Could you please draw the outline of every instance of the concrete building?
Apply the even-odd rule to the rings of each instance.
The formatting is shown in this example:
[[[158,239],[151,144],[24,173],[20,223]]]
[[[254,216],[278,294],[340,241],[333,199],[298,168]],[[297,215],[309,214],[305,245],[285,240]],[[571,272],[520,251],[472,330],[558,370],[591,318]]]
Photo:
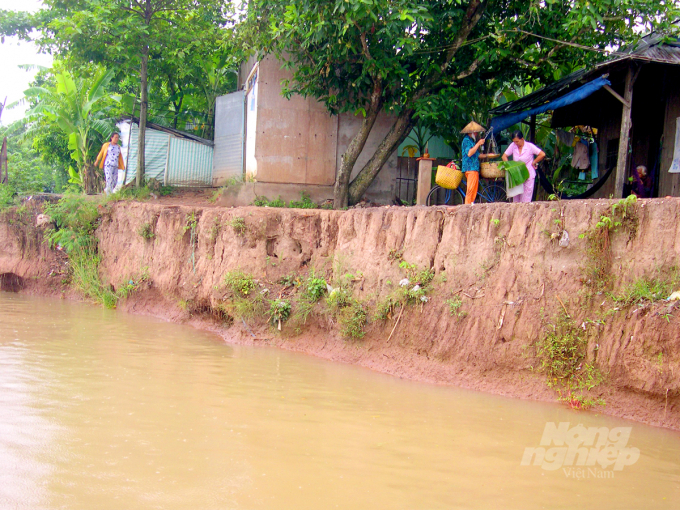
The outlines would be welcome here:
[[[252,202],[255,196],[264,195],[271,199],[280,196],[285,200],[298,199],[301,191],[308,192],[317,203],[332,198],[336,172],[340,165],[342,155],[360,126],[361,118],[350,114],[331,115],[323,104],[314,99],[293,95],[289,100],[281,95],[281,82],[292,77],[274,57],[269,56],[258,62],[251,60],[243,64],[239,78],[239,91],[219,98],[216,105],[213,186],[223,186],[232,178],[246,176],[246,184],[231,195],[227,194],[226,204],[240,205]],[[366,198],[377,203],[392,203],[397,193],[397,181],[398,153],[394,152],[366,193]],[[368,160],[391,127],[394,120],[387,115],[380,115],[354,168],[353,178]]]

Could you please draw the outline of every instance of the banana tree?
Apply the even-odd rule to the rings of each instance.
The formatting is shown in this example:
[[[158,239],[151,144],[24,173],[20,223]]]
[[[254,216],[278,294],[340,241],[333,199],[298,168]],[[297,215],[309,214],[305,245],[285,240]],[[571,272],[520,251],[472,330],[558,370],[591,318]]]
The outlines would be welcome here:
[[[33,87],[25,91],[26,97],[38,99],[36,105],[26,113],[29,118],[43,117],[52,122],[68,137],[68,146],[72,158],[77,164],[78,172],[71,171],[71,181],[81,185],[86,193],[95,193],[101,191],[103,179],[100,171],[92,164],[98,149],[98,142],[109,135],[114,127],[114,120],[108,116],[110,108],[106,100],[116,99],[108,93],[107,87],[114,75],[114,71],[102,69],[90,78],[75,78],[67,71],[61,71],[55,74],[56,87]]]

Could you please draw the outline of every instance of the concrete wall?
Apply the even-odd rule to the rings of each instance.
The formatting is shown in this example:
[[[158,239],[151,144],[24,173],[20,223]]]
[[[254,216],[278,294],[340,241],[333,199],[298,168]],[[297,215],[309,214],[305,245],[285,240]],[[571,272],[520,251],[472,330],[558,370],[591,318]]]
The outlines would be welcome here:
[[[333,185],[335,178],[335,159],[337,147],[337,118],[330,115],[323,104],[311,99],[296,95],[287,100],[281,94],[281,81],[290,78],[290,73],[282,69],[280,63],[271,57],[267,57],[260,62],[258,81],[257,118],[257,137],[255,151],[257,166],[255,177],[258,181],[273,183],[285,183],[323,185]]]
[[[391,203],[396,195],[397,154],[396,150],[391,156],[365,194],[366,199],[379,203]],[[385,114],[381,114],[376,121],[363,150],[358,159],[352,173],[353,179],[368,161],[394,122],[394,118]],[[347,113],[339,115],[338,138],[338,146],[336,164],[339,169],[342,159],[342,155],[347,148],[352,138],[358,130],[363,118]]]

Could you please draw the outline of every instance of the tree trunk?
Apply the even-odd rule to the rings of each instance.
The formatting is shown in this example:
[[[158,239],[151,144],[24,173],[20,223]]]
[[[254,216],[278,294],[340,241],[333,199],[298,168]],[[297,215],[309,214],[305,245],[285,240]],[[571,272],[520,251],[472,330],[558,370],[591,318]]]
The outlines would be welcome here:
[[[373,155],[349,186],[348,195],[350,205],[354,205],[360,201],[366,191],[389,158],[392,154],[405,139],[408,135],[413,127],[414,123],[413,118],[415,112],[412,108],[401,113]]]
[[[103,189],[103,179],[99,168],[87,161],[85,161],[81,175],[83,185],[83,189],[86,194],[91,195],[101,193]]]
[[[141,103],[139,121],[138,146],[136,178],[136,187],[142,187],[145,181],[144,177],[145,169],[145,139],[148,110],[148,64],[149,48],[146,44],[142,49],[141,68],[140,72],[141,84]]]
[[[371,98],[371,102],[368,110],[357,133],[352,139],[346,150],[342,156],[342,161],[339,169],[336,175],[336,179],[334,187],[334,209],[343,209],[349,205],[349,184],[352,171],[357,160],[363,149],[383,105],[382,90],[382,85],[376,82]]]

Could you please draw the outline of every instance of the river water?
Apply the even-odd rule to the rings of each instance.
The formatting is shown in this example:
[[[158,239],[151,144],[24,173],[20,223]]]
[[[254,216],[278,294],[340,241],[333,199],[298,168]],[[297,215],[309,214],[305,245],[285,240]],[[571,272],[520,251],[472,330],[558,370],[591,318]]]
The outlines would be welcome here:
[[[559,405],[522,401],[451,388],[415,383],[361,369],[270,348],[250,348],[225,345],[218,337],[189,328],[81,304],[0,293],[0,509],[194,509],[469,509],[680,508],[680,434],[592,413],[575,412]],[[628,452],[620,469],[606,463],[588,467],[547,454],[542,465],[521,465],[526,448],[539,447],[546,427],[573,427],[599,427],[614,444],[614,453]],[[546,450],[559,447],[557,436],[550,436]]]

